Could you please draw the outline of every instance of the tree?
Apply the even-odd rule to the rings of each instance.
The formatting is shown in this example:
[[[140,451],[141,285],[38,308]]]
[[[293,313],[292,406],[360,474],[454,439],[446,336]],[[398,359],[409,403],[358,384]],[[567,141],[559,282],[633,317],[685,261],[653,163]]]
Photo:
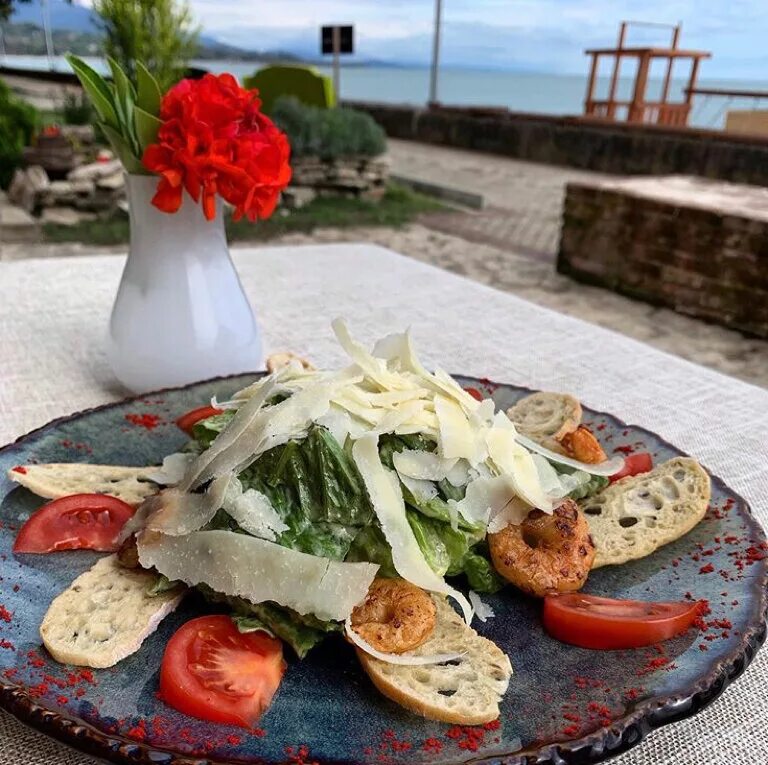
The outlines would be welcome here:
[[[117,61],[132,81],[136,82],[135,62],[140,60],[155,77],[163,91],[178,81],[183,75],[189,61],[196,51],[199,28],[193,24],[192,14],[186,0],[95,0],[94,9],[101,19],[101,27],[105,35],[105,53]]]
[[[10,17],[13,11],[14,0],[0,0],[0,22],[7,21]],[[17,2],[24,2],[28,3],[31,0],[17,0]]]
[[[0,0],[0,22],[7,21],[13,12],[14,2],[19,3],[28,3],[32,0]],[[72,0],[67,0],[70,4]]]

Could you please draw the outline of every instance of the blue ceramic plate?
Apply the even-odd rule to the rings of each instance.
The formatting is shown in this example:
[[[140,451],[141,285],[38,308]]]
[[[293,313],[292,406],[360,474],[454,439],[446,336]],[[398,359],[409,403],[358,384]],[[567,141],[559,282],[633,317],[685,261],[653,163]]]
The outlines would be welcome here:
[[[689,716],[714,700],[747,665],[765,637],[767,563],[765,536],[744,501],[715,477],[711,506],[703,522],[683,539],[638,562],[598,570],[589,577],[586,592],[620,598],[671,600],[706,597],[712,606],[703,631],[694,630],[657,648],[597,653],[568,646],[547,637],[540,624],[540,604],[510,588],[488,599],[497,616],[476,628],[509,654],[516,670],[496,724],[478,728],[450,726],[417,718],[379,695],[357,665],[352,649],[339,638],[330,639],[303,661],[292,660],[280,690],[256,732],[204,723],[178,714],[156,698],[159,665],[166,642],[181,623],[207,608],[193,597],[167,619],[137,654],[110,670],[89,672],[56,664],[41,646],[37,628],[52,598],[95,562],[96,554],[80,552],[14,557],[11,551],[16,529],[42,501],[4,478],[6,470],[20,463],[86,461],[126,465],[153,465],[182,445],[186,437],[172,424],[181,413],[243,387],[252,375],[201,383],[95,409],[55,421],[0,451],[0,704],[22,720],[78,748],[117,762],[372,763],[447,763],[487,761],[554,763],[591,763],[634,746],[654,727]],[[609,452],[650,451],[658,462],[680,453],[657,436],[605,414],[587,411],[585,416]],[[529,390],[460,377],[460,383],[478,388],[504,409]]]

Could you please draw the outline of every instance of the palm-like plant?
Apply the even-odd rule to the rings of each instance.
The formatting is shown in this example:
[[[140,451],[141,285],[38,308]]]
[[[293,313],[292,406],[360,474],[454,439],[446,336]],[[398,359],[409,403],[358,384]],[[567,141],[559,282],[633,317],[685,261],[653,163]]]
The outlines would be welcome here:
[[[112,75],[111,81],[107,80],[76,55],[68,54],[67,59],[94,106],[99,118],[99,126],[128,173],[147,173],[140,160],[147,146],[156,142],[158,131],[162,123],[159,116],[162,93],[156,80],[143,64],[136,62],[136,87],[113,58],[107,59]]]

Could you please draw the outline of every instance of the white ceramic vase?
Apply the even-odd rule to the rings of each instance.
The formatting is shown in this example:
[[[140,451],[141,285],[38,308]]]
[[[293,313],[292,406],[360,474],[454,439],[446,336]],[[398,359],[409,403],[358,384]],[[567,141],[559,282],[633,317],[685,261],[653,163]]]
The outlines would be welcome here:
[[[127,175],[127,187],[130,210],[130,249],[110,319],[107,348],[108,358],[115,375],[124,386],[136,393],[180,385],[216,376],[256,370],[262,367],[262,342],[253,311],[244,293],[228,249],[220,200],[215,220],[207,221],[201,209],[186,193],[180,210],[173,214],[163,213],[150,204],[159,180],[157,176]]]

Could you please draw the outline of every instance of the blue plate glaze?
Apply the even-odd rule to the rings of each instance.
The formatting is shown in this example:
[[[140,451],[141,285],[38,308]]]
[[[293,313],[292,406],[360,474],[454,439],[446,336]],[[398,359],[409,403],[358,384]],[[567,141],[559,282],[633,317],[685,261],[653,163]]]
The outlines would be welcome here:
[[[767,563],[765,536],[742,499],[714,478],[712,504],[703,522],[687,536],[640,561],[594,571],[585,591],[618,598],[676,600],[686,597],[709,599],[712,610],[704,632],[692,631],[657,648],[599,653],[568,646],[547,637],[540,625],[540,604],[510,588],[487,599],[497,616],[476,628],[508,653],[516,670],[496,725],[469,729],[422,720],[381,697],[358,667],[351,648],[335,636],[301,661],[290,658],[284,682],[256,732],[201,722],[175,712],[156,698],[159,665],[167,640],[183,621],[208,610],[197,598],[189,598],[133,656],[111,669],[89,673],[54,663],[41,646],[37,630],[51,599],[96,561],[96,554],[78,552],[16,557],[10,552],[17,527],[43,502],[4,477],[9,467],[28,462],[95,462],[126,465],[155,464],[184,443],[185,437],[172,423],[181,413],[205,403],[214,392],[222,398],[245,385],[253,375],[205,382],[99,408],[53,422],[0,451],[0,704],[32,725],[80,749],[117,762],[384,763],[533,762],[542,763],[595,762],[637,744],[651,728],[691,715],[713,700],[746,666],[765,637]],[[610,416],[586,410],[585,417],[607,449],[650,451],[657,463],[681,453],[655,435]],[[499,407],[507,407],[529,390],[459,376],[459,381],[492,396]]]

